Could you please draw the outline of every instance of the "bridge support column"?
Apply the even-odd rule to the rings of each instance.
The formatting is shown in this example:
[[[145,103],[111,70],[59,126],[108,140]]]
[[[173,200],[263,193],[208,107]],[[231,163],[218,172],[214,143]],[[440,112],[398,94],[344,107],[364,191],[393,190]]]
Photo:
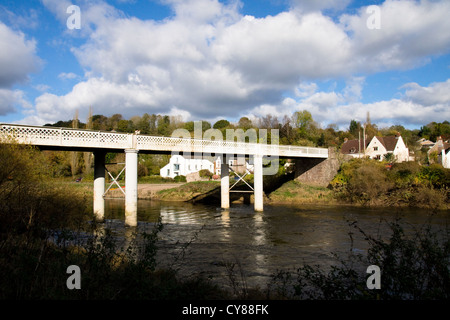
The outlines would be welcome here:
[[[125,163],[126,167],[125,172],[125,225],[133,227],[137,225],[137,212],[138,190],[138,177],[137,173],[138,161],[138,150],[134,149],[126,149],[125,152]]]
[[[223,163],[221,163],[221,208],[224,209],[229,209],[230,205],[229,194],[229,168],[228,164],[225,163],[225,158],[224,156]]]
[[[254,158],[254,210],[257,211],[263,211],[263,157],[260,155],[255,155]]]
[[[104,221],[104,200],[103,196],[105,191],[105,151],[94,151],[94,179],[93,206],[94,216],[96,220],[100,221]]]

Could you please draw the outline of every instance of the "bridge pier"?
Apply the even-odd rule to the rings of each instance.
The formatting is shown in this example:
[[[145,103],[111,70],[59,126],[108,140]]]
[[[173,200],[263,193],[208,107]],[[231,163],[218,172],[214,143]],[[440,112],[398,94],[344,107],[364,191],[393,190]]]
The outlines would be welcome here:
[[[221,164],[221,208],[224,209],[229,209],[230,205],[229,190],[229,167],[227,163],[225,161],[225,157],[223,157],[224,159],[222,163]]]
[[[94,152],[94,181],[93,204],[94,218],[99,221],[104,221],[105,206],[104,202],[105,184],[105,157],[106,153],[101,150]]]
[[[133,227],[137,225],[137,213],[138,191],[138,150],[134,149],[125,149],[125,163],[126,167],[125,172],[125,225]]]
[[[264,211],[263,210],[263,158],[261,155],[254,155],[254,188],[253,186],[254,193],[254,210],[258,212]],[[230,193],[229,172],[230,170],[228,164],[224,161],[221,165],[221,209],[229,209],[230,205]]]
[[[254,158],[254,210],[258,212],[263,210],[263,157],[260,155],[255,155]]]

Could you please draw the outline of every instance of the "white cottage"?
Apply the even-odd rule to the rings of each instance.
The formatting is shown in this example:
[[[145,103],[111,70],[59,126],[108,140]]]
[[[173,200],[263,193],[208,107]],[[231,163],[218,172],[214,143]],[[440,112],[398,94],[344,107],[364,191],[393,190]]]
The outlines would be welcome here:
[[[212,156],[208,159],[200,158],[185,157],[181,155],[175,155],[170,158],[169,164],[160,169],[160,173],[161,177],[166,177],[173,178],[181,175],[186,176],[191,173],[197,172],[203,169],[207,169],[212,173],[219,176],[221,175],[221,169],[222,159],[219,155],[215,160]],[[227,159],[229,164],[230,168],[237,172],[243,171],[241,168],[243,168],[251,173],[253,172],[253,165],[243,159],[238,158]],[[237,165],[243,161],[244,165]]]
[[[385,155],[389,153],[393,153],[397,162],[409,161],[409,150],[400,135],[396,135],[398,136],[378,137],[376,136],[372,138],[366,149],[365,155],[372,159],[383,160]]]
[[[442,149],[441,154],[442,152],[442,164],[444,168],[450,169],[450,146],[446,149]]]
[[[214,172],[214,164],[210,160],[198,158],[185,157],[181,155],[175,155],[170,158],[169,164],[160,169],[160,173],[161,177],[175,178],[177,176],[185,176],[191,173],[197,172],[201,170],[206,169],[210,171],[210,172]]]

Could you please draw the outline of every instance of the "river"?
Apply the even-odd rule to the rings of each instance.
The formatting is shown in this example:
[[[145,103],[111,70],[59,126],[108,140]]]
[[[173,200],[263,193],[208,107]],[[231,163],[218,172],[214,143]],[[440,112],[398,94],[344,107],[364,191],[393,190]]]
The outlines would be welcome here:
[[[225,211],[214,206],[176,202],[172,203],[147,200],[138,200],[138,230],[148,230],[160,217],[165,228],[159,234],[159,250],[158,256],[161,267],[169,265],[177,269],[181,277],[202,275],[224,285],[231,284],[229,275],[231,271],[241,285],[263,288],[278,270],[293,271],[304,264],[319,265],[325,269],[332,265],[340,265],[334,254],[344,258],[350,251],[357,253],[364,253],[368,245],[363,235],[349,223],[356,221],[358,226],[368,234],[388,238],[391,233],[387,223],[399,218],[406,231],[421,227],[430,217],[430,213],[422,209],[367,208],[332,206],[265,206],[263,213],[255,213],[252,205],[232,204],[231,208]],[[120,235],[126,235],[128,230],[124,226],[124,199],[106,199],[106,226],[110,227]],[[445,226],[449,223],[448,212],[441,212],[432,215],[431,223],[436,226]],[[368,266],[360,266],[363,271]]]

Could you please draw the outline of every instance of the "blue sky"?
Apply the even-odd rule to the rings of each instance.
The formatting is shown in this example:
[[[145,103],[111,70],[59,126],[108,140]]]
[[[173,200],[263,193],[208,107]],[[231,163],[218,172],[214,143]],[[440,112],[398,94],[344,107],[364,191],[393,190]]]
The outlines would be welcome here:
[[[169,114],[186,120],[207,120],[213,122],[222,118],[236,121],[243,116],[253,118],[272,114],[281,120],[299,110],[308,110],[322,127],[333,124],[345,129],[352,119],[364,122],[368,111],[372,121],[382,128],[397,123],[409,128],[417,128],[432,121],[450,121],[450,1],[422,0],[353,1],[349,0],[125,0],[54,0],[2,1],[0,8],[0,121],[38,125],[71,119],[77,111],[81,120],[85,121],[90,106],[95,114],[111,115],[119,112],[126,118],[145,113]],[[80,29],[68,30],[67,21],[71,15],[66,9],[73,4],[80,8]],[[378,23],[377,28],[369,27],[369,21]],[[371,4],[374,11],[366,11]]]

